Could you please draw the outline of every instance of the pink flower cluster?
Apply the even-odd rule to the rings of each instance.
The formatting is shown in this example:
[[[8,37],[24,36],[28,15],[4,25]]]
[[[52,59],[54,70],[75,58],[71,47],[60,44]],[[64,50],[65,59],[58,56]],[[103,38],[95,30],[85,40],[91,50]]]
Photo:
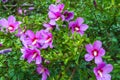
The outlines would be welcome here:
[[[107,63],[103,62],[102,57],[103,56],[105,55],[105,51],[102,47],[102,42],[97,40],[98,41],[95,41],[93,45],[91,44],[86,45],[86,49],[88,53],[85,55],[85,59],[86,61],[90,61],[94,59],[95,59],[95,63],[97,64],[97,68],[96,66],[93,71],[94,71],[95,75],[97,80],[111,80],[111,75],[109,73],[113,70],[113,66],[110,64],[105,64]]]
[[[21,22],[17,21],[16,21],[15,17],[11,15],[11,16],[8,17],[8,20],[7,20],[4,18],[0,20],[1,31],[5,32],[9,33],[7,32],[12,33],[17,32],[16,36],[19,37],[23,45],[23,49],[22,47],[21,52],[23,53],[21,57],[23,59],[27,60],[28,63],[32,63],[30,62],[35,61],[35,63],[37,66],[37,72],[40,74],[42,74],[42,80],[46,80],[47,78],[48,75],[49,77],[49,70],[48,72],[47,68],[43,67],[42,62],[45,62],[46,63],[44,59],[43,61],[43,59],[40,52],[41,49],[45,49],[49,47],[52,48],[53,48],[52,41],[53,43],[53,40],[52,33],[46,30],[43,30],[43,29],[39,31],[38,30],[35,34],[32,30],[26,30],[26,28],[25,26],[22,30],[20,27]],[[2,54],[6,53],[6,51],[9,52],[11,51],[6,50],[2,50],[1,53]],[[1,46],[2,46],[1,42],[0,45]]]
[[[49,70],[48,72],[47,68],[43,67],[42,63],[44,62],[43,59],[43,57],[41,55],[40,50],[48,48],[48,47],[53,48],[52,41],[53,43],[53,40],[52,33],[48,31],[44,30],[37,31],[35,34],[33,31],[29,30],[28,29],[25,33],[20,36],[20,40],[21,40],[24,46],[21,50],[22,54],[23,52],[22,58],[27,60],[29,64],[30,63],[33,61],[35,61],[35,63],[37,66],[37,72],[40,74],[42,74],[42,80],[46,80],[47,78],[48,75],[49,77]]]
[[[71,21],[74,17],[74,12],[73,12],[66,10],[64,12],[64,4],[57,4],[58,5],[51,4],[49,7],[48,18],[49,16],[50,22],[48,23],[46,23],[42,26],[44,26],[48,29],[46,30],[50,30],[54,28],[55,26],[58,27],[57,23],[56,22],[61,19],[63,21],[67,21],[69,24],[69,28],[72,32],[72,33],[76,32],[80,34],[82,36],[84,34],[84,30],[85,32],[88,28],[88,25],[87,24],[83,24],[84,20],[83,18],[79,17],[75,20],[77,21]],[[56,1],[56,3],[60,2],[58,1]]]

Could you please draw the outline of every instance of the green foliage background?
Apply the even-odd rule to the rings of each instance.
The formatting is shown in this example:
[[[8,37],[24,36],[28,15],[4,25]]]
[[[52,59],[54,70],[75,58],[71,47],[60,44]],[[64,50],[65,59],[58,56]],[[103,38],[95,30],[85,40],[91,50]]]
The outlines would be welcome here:
[[[74,11],[75,15],[74,21],[77,17],[82,17],[85,19],[85,23],[89,25],[89,29],[86,31],[84,36],[82,37],[78,34],[76,34],[72,35],[68,29],[68,24],[67,23],[63,23],[59,21],[58,24],[60,28],[60,31],[56,30],[53,30],[52,33],[54,37],[53,42],[53,44],[55,48],[53,49],[48,48],[47,50],[43,50],[41,51],[41,55],[48,60],[50,60],[50,64],[49,65],[45,65],[50,71],[50,76],[47,80],[95,80],[95,75],[94,77],[93,69],[96,65],[92,62],[87,62],[84,60],[84,56],[86,52],[85,48],[85,44],[92,43],[96,40],[101,40],[106,51],[106,55],[103,57],[104,61],[113,65],[114,69],[111,73],[112,79],[113,80],[120,80],[120,34],[120,0],[96,0],[96,6],[94,6],[93,1],[94,0],[61,0],[61,2],[65,4],[65,9],[67,9],[70,11]],[[2,32],[0,32],[0,42],[3,43],[3,47],[0,47],[0,50],[7,48],[12,48],[13,51],[10,53],[2,55],[0,55],[0,80],[39,80],[41,77],[41,75],[38,75],[36,71],[36,66],[33,62],[33,64],[28,64],[26,61],[20,60],[21,55],[20,49],[22,45],[19,39],[11,34],[5,34]],[[6,18],[10,15],[14,15],[17,19],[18,20],[23,22],[21,26],[22,27],[27,26],[27,29],[31,29],[35,32],[43,28],[42,24],[49,21],[47,16],[48,12],[48,8],[50,4],[54,4],[56,0],[9,0],[7,1],[9,2],[5,3],[0,2],[0,18]],[[23,4],[29,4],[26,6],[22,6],[22,9],[28,9],[31,4],[36,8],[32,11],[28,11],[26,15],[19,15],[17,11],[17,9]],[[65,27],[64,28],[62,24],[66,24],[67,26]]]

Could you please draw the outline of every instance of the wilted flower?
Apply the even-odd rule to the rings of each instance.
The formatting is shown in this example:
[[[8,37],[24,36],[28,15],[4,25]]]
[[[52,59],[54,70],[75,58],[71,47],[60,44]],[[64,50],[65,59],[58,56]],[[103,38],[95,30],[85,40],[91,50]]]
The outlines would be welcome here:
[[[0,43],[0,48],[2,45],[2,43]]]
[[[19,26],[18,31],[19,32],[15,35],[18,37],[22,37],[20,36],[25,35],[26,27],[24,27],[23,31]]]
[[[23,10],[25,16],[27,14],[27,10],[25,10],[27,9]]]
[[[43,61],[47,64],[50,64],[50,61],[47,60]]]
[[[35,47],[40,48],[41,46],[40,41],[42,38],[40,31],[37,31],[35,35],[34,32],[30,31],[32,30],[27,30],[24,35],[21,36],[20,39],[22,41],[24,46],[27,47]]]
[[[74,12],[70,12],[66,10],[63,14],[65,17],[65,21],[69,21],[73,19],[74,17]]]
[[[44,49],[48,47],[49,45],[51,49],[52,47],[53,49],[52,41],[53,43],[52,37],[53,39],[52,35],[53,34],[45,30],[41,30],[40,33],[41,31],[42,38],[40,42],[42,43],[42,48]]]
[[[22,15],[23,14],[23,10],[20,8],[18,8],[18,14]]]
[[[6,49],[0,50],[0,54],[3,54],[11,52],[12,50],[13,49],[10,48]]]
[[[87,61],[91,61],[94,57],[95,59],[95,63],[99,63],[102,62],[102,58],[101,57],[105,55],[105,51],[102,47],[102,42],[97,40],[98,41],[95,41],[93,45],[91,44],[86,45],[86,49],[88,53],[85,55],[85,60]]]
[[[69,27],[72,31],[72,33],[76,32],[80,34],[82,36],[84,34],[84,30],[85,32],[88,28],[88,25],[82,23],[84,22],[83,18],[80,18],[80,17],[75,20],[77,21],[72,21],[69,23]]]
[[[18,30],[18,28],[21,23],[22,22],[16,21],[15,17],[11,15],[11,16],[8,17],[8,20],[7,20],[4,18],[0,20],[0,26],[1,24],[2,28],[6,28],[6,31],[9,31],[11,33],[15,31],[17,28]]]
[[[42,80],[47,80],[47,78],[50,74],[47,68],[43,67],[42,65],[38,65],[37,70],[38,73],[41,74],[42,74]]]
[[[96,8],[97,6],[96,0],[93,0],[93,3]]]
[[[60,4],[56,5],[52,4],[49,6],[49,10],[48,15],[50,19],[56,21],[60,19],[61,18],[64,22],[64,15],[61,14],[61,13],[64,8],[64,4]]]
[[[4,3],[8,2],[8,0],[2,0],[3,4]]]
[[[34,10],[34,7],[29,7],[28,9],[30,10]]]
[[[98,66],[94,68],[94,73],[96,77],[97,80],[111,80],[111,75],[109,73],[113,70],[113,66],[111,64],[107,64],[103,62],[101,62],[101,63],[97,65]]]
[[[32,63],[30,62],[35,61],[37,65],[38,64],[41,64],[42,60],[42,58],[40,54],[40,51],[37,49],[23,48],[22,47],[21,51],[23,54],[21,58],[26,59],[27,59],[28,63]]]

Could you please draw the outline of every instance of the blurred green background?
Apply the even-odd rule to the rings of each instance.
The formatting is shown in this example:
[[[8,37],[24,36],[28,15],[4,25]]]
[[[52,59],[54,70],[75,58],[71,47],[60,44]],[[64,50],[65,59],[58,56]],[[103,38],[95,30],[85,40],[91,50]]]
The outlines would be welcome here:
[[[96,40],[101,40],[103,43],[103,47],[105,48],[106,52],[105,56],[103,57],[104,61],[108,63],[108,64],[112,64],[114,68],[112,72],[111,71],[112,80],[120,80],[120,0],[60,0],[62,1],[60,2],[65,4],[65,8],[64,10],[74,11],[75,15],[74,21],[77,17],[82,17],[86,20],[85,21],[84,23],[89,25],[89,29],[86,31],[84,36],[82,38],[80,35],[74,34],[74,39],[71,38],[72,34],[67,34],[71,32],[68,29],[68,24],[66,23],[58,22],[59,28],[60,26],[60,31],[56,30],[52,31],[53,37],[54,35],[53,44],[56,47],[53,49],[41,50],[41,55],[46,59],[50,61],[49,65],[43,64],[49,69],[50,73],[50,77],[48,77],[48,80],[95,80],[95,76],[93,72],[93,68],[95,67],[94,61],[90,62],[86,62],[84,59],[84,55],[86,54],[85,45],[89,43],[93,43]],[[0,32],[0,42],[4,44],[3,45],[0,49],[0,50],[11,47],[13,50],[11,53],[0,55],[0,80],[41,80],[41,75],[38,75],[36,71],[36,66],[34,63],[30,64],[23,60],[20,60],[21,55],[20,48],[22,48],[22,44],[18,38],[11,34],[5,34],[2,32]],[[54,4],[56,0],[8,0],[8,2],[4,3],[0,0],[0,19],[2,18],[6,18],[10,15],[14,15],[17,19],[18,20],[22,22],[21,28],[22,27],[26,26],[28,30],[29,29],[33,30],[35,32],[40,29],[45,28],[41,25],[45,22],[48,22],[48,8],[50,4]],[[20,8],[27,11],[25,15],[22,15],[18,14],[18,9]],[[30,7],[34,7],[34,10],[29,10],[28,8]],[[66,24],[67,26],[63,29],[62,24]]]

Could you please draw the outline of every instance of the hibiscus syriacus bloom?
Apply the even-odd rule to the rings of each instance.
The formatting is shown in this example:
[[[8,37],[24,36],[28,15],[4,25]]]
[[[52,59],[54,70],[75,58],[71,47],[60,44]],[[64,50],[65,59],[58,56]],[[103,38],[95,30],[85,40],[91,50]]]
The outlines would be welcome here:
[[[40,31],[37,31],[35,35],[34,32],[30,31],[32,30],[27,30],[24,35],[21,36],[20,39],[25,47],[35,47],[40,48],[41,46],[40,42],[38,41],[40,41],[42,36],[41,35]]]
[[[91,44],[86,45],[86,49],[88,53],[85,55],[85,60],[87,61],[91,61],[94,57],[95,59],[95,63],[99,63],[102,62],[102,58],[101,57],[105,55],[105,51],[102,47],[102,42],[97,40],[98,41],[95,41],[93,45]]]
[[[2,28],[6,28],[6,31],[9,31],[11,33],[15,31],[17,28],[18,30],[18,28],[21,23],[22,22],[16,21],[15,17],[11,15],[11,16],[8,17],[8,20],[7,20],[4,18],[0,20],[0,26],[1,24]]]
[[[88,28],[88,25],[82,23],[84,22],[83,18],[80,18],[80,17],[75,20],[77,21],[72,21],[69,23],[69,27],[72,31],[72,33],[76,32],[80,34],[82,36],[84,34],[84,30],[85,32]]]
[[[47,48],[49,45],[51,49],[52,47],[53,49],[52,41],[53,43],[52,37],[53,39],[52,34],[53,33],[49,33],[51,32],[44,30],[39,31],[41,32],[42,38],[40,42],[42,45],[41,49],[42,47],[43,49]]]
[[[69,21],[73,19],[74,17],[74,12],[70,12],[66,10],[63,14],[65,17],[65,21]]]
[[[61,14],[63,13],[61,13],[64,8],[64,4],[60,4],[56,5],[52,4],[49,6],[49,10],[48,15],[50,19],[51,20],[52,20],[56,21],[60,19],[61,18],[64,22],[64,15]]]
[[[47,68],[43,67],[42,65],[38,65],[37,70],[38,74],[42,74],[42,80],[47,80],[47,76],[51,75],[50,74]]]
[[[35,61],[37,65],[38,64],[41,64],[42,60],[42,58],[40,54],[40,51],[37,49],[23,48],[22,47],[21,51],[23,54],[21,58],[26,59],[27,59],[28,63],[32,63],[30,62]]]
[[[101,62],[101,63],[97,65],[98,66],[94,68],[94,73],[96,77],[97,80],[111,80],[111,75],[109,73],[113,70],[113,66],[111,64],[107,64],[103,62]]]

